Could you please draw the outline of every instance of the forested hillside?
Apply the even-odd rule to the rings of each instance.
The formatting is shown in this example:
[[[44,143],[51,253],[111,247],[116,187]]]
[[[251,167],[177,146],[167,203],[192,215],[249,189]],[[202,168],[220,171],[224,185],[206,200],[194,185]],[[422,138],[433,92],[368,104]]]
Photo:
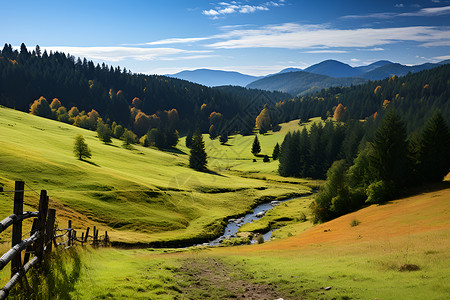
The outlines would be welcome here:
[[[298,97],[293,100],[278,103],[277,110],[283,122],[299,118],[306,120],[312,117],[321,116],[325,118],[333,115],[339,104],[343,104],[343,113],[342,120],[355,119],[364,119],[371,116],[376,118],[385,111],[387,107],[395,108],[402,117],[406,124],[408,133],[414,131],[421,127],[432,115],[438,108],[446,121],[450,122],[450,65],[447,64],[433,69],[401,77],[394,76],[380,81],[371,81],[363,85],[348,87],[336,87],[323,90],[312,95]]]
[[[238,131],[253,127],[255,117],[260,112],[247,110],[248,102],[259,96],[259,91],[245,91],[245,94],[237,92],[229,93],[222,89],[214,89],[185,81],[164,76],[135,74],[123,68],[96,64],[90,61],[59,52],[42,53],[39,45],[30,52],[23,43],[19,51],[13,49],[10,45],[6,44],[0,54],[0,104],[9,107],[28,112],[33,102],[43,96],[49,104],[55,97],[68,112],[74,106],[80,114],[84,111],[86,115],[93,110],[108,124],[115,122],[141,135],[145,133],[158,123],[163,123],[165,117],[161,112],[176,111],[178,118],[175,125],[176,129],[182,134],[194,131],[198,127],[204,132],[208,131],[210,124],[209,115],[214,112],[219,113],[224,117],[221,128]],[[239,122],[233,122],[233,126],[228,124],[238,113],[244,110]],[[285,94],[269,100],[274,102],[291,97]],[[143,118],[144,122],[138,121],[137,117]],[[275,94],[266,94],[265,97],[271,97]],[[62,120],[69,120],[66,116]],[[144,128],[139,126],[144,123]]]
[[[295,72],[285,72],[262,78],[251,83],[246,87],[256,89],[261,89],[271,91],[279,91],[289,93],[293,95],[305,95],[326,88],[337,86],[347,86],[365,83],[364,79],[352,77],[338,78],[331,77],[326,75],[311,73],[303,71],[297,71]]]

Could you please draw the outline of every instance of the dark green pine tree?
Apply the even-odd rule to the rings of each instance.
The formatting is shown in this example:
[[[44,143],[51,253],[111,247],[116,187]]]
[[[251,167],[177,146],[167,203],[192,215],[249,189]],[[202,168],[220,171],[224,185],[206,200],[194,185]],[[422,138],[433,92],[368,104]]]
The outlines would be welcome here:
[[[278,171],[281,176],[299,176],[300,172],[301,172],[300,167],[300,131],[296,131],[293,133],[288,133],[285,137],[281,146],[279,157],[279,166]]]
[[[404,124],[400,117],[396,112],[392,110],[387,113],[380,126],[376,132],[372,144],[371,142],[372,150],[369,155],[370,166],[380,181],[381,180],[398,187],[405,186],[411,179],[411,163],[409,157],[409,146],[407,140],[406,129]]]
[[[222,133],[222,135],[220,137],[220,142],[222,145],[226,143],[228,140],[228,134],[226,133]]]
[[[191,132],[189,132],[186,137],[185,144],[187,148],[190,148],[192,144],[193,140],[193,133]]]
[[[198,130],[194,133],[190,152],[189,163],[190,167],[198,171],[204,171],[208,168],[206,168],[207,164],[207,155],[205,150],[205,146],[201,132]]]
[[[274,148],[273,150],[272,157],[273,160],[277,160],[280,152],[280,148],[279,143],[277,143]]]
[[[255,138],[252,145],[252,149],[251,150],[252,154],[256,156],[257,154],[261,152],[261,149],[259,141],[257,135],[255,135]]]
[[[440,112],[436,112],[430,119],[423,130],[419,146],[418,157],[418,163],[419,177],[425,182],[436,182],[440,181],[448,174],[450,166],[450,130]]]

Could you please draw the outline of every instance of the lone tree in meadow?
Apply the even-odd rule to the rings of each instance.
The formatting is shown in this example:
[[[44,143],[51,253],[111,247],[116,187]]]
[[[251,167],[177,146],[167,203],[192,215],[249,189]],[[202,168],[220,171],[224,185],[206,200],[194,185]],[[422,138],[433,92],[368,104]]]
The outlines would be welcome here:
[[[207,160],[207,155],[205,150],[205,146],[201,132],[198,129],[194,134],[193,136],[190,153],[189,162],[190,167],[198,171],[204,171],[206,170]]]
[[[251,149],[252,154],[256,156],[257,154],[261,152],[261,149],[259,141],[257,135],[255,135],[255,138],[252,145],[252,151]]]
[[[75,138],[73,151],[75,156],[76,157],[80,160],[82,160],[85,158],[91,158],[91,152],[88,146],[85,141],[84,137],[80,134],[75,137]]]

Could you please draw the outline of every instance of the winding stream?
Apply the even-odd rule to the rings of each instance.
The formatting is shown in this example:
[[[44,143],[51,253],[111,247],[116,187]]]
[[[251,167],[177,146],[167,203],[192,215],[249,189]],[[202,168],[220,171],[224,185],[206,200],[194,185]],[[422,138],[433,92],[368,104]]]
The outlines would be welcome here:
[[[242,217],[234,219],[229,219],[223,235],[216,239],[206,244],[211,246],[215,246],[220,245],[221,241],[226,239],[235,237],[240,227],[245,224],[250,223],[257,220],[263,218],[266,212],[283,203],[297,198],[291,198],[285,200],[277,201],[273,201],[269,203],[265,203],[261,204],[254,208],[252,212],[247,214]],[[265,241],[270,240],[271,235],[274,230],[271,230],[263,235]]]

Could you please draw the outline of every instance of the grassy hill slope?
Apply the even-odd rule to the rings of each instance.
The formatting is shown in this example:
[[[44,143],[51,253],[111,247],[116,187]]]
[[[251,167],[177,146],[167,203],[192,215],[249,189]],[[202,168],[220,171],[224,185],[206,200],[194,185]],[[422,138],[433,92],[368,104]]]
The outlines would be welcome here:
[[[65,124],[4,108],[0,108],[0,184],[7,190],[13,190],[14,180],[23,180],[34,190],[47,189],[50,197],[50,206],[58,208],[58,219],[62,221],[72,217],[75,228],[80,229],[94,225],[98,226],[101,231],[106,230],[112,231],[111,236],[112,240],[126,243],[169,241],[174,243],[213,236],[220,228],[220,224],[226,216],[241,214],[267,197],[285,197],[289,194],[309,191],[308,187],[273,181],[265,181],[239,177],[233,174],[203,173],[194,171],[188,167],[188,153],[186,148],[165,152],[136,145],[133,150],[124,149],[120,140],[113,140],[112,145],[105,145],[97,139],[96,133]],[[83,135],[92,151],[92,160],[87,162],[77,160],[72,153],[74,137],[78,134]],[[0,192],[0,214],[5,217],[12,212],[12,194]],[[36,208],[38,201],[38,195],[32,192],[27,192],[25,202],[32,208]],[[210,165],[213,170],[215,166],[211,159]],[[241,152],[237,147],[227,146]],[[264,147],[267,141],[261,141]]]

